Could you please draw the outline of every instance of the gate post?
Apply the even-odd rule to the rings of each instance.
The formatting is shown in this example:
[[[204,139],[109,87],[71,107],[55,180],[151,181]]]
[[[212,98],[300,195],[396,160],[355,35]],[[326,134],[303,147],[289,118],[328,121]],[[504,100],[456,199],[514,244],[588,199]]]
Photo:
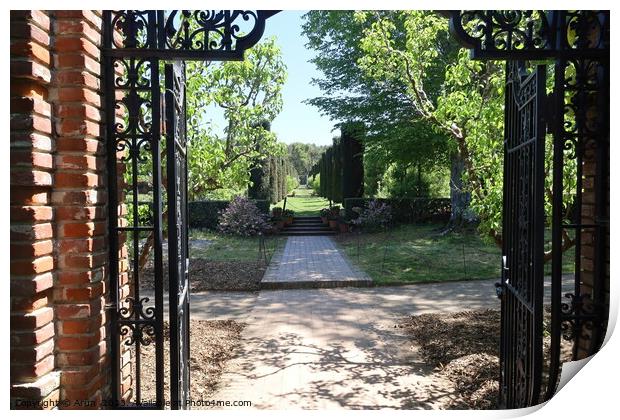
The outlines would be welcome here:
[[[13,406],[31,408],[97,408],[109,394],[108,330],[104,308],[108,265],[106,231],[105,157],[101,126],[100,66],[101,20],[99,11],[35,11],[12,12],[11,17],[11,160],[15,169],[11,174],[11,395]],[[59,400],[69,402],[58,405]]]

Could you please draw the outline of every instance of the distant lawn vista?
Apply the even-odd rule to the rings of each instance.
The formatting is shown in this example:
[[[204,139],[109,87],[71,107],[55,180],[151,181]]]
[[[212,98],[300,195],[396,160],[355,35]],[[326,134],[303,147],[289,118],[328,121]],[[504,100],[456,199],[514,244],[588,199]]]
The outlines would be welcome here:
[[[329,206],[329,201],[321,197],[316,196],[312,196],[312,188],[300,187],[294,190],[294,197],[291,192],[287,198],[286,209],[292,210],[295,212],[295,216],[318,216],[321,209]],[[272,206],[273,207],[284,207],[284,200],[283,200]]]

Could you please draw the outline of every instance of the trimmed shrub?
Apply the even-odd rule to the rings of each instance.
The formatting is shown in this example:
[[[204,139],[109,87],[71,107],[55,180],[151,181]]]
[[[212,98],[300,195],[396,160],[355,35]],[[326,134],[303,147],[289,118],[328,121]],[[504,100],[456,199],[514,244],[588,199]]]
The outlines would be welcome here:
[[[444,223],[450,219],[451,207],[449,198],[389,198],[387,199],[376,199],[379,203],[384,203],[390,206],[392,210],[392,222],[397,223],[435,222]],[[369,202],[373,200],[369,198],[345,198],[343,202],[347,217],[353,218],[357,217],[357,213],[352,210],[354,207],[367,208]]]
[[[207,229],[217,229],[219,221],[219,215],[221,211],[227,208],[230,203],[230,200],[209,200],[207,201],[196,201],[188,203],[188,222],[190,228]],[[269,200],[252,200],[261,213],[268,215],[270,205]]]
[[[226,208],[220,212],[218,230],[223,233],[232,235],[243,236],[255,236],[268,230],[270,227],[267,216],[261,212],[253,202],[247,198],[238,196],[234,198]]]

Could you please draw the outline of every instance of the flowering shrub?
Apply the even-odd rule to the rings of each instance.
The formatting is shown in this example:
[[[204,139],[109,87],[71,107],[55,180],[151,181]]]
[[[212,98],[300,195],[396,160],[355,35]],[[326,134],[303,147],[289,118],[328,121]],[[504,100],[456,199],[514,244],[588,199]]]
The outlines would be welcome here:
[[[227,208],[220,212],[219,223],[218,228],[220,232],[227,234],[243,236],[255,236],[271,228],[267,221],[267,216],[261,212],[255,204],[247,198],[238,196],[231,201]]]
[[[362,210],[359,217],[351,222],[368,229],[374,229],[385,228],[390,222],[392,218],[392,210],[390,206],[377,200],[373,200],[368,203],[367,207]]]

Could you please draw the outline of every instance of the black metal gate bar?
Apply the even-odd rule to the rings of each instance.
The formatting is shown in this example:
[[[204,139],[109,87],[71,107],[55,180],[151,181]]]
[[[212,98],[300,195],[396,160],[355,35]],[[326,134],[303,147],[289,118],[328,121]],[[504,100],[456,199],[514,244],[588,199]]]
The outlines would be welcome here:
[[[112,341],[112,396],[117,405],[138,408],[163,407],[163,303],[161,207],[161,169],[159,141],[160,137],[160,104],[159,59],[138,59],[118,48],[119,54],[112,56],[109,52],[118,42],[119,33],[113,22],[119,17],[108,10],[103,12],[104,31],[103,53],[105,66],[106,133],[108,152],[108,171],[109,195],[110,277]],[[139,261],[140,234],[152,234],[155,251],[153,260],[155,303],[149,306],[150,296],[141,297]],[[150,401],[143,403],[141,382],[141,347],[155,345],[156,376],[156,389],[154,406]],[[119,239],[121,234],[132,234],[131,295],[121,300],[119,278]],[[119,198],[118,184],[126,163],[131,167],[130,191],[132,196],[132,210],[128,217],[128,226],[118,226],[119,212],[125,198]],[[133,379],[134,402],[122,400],[121,389],[122,373],[121,358],[126,349],[133,347],[134,367]],[[139,211],[144,202],[139,199],[139,168],[151,160],[152,201],[147,204],[148,217],[141,216]],[[155,11],[126,13],[134,18],[125,20],[123,45],[135,45],[140,42],[138,16],[153,20]],[[121,167],[117,162],[117,152],[125,152]],[[146,38],[147,43],[153,41]]]
[[[187,408],[189,397],[189,304],[190,300],[188,266],[189,262],[188,249],[187,196],[187,148],[185,106],[185,64],[177,61],[172,64],[165,64],[165,78],[166,92],[165,97],[166,119],[167,177],[169,257],[170,341],[170,366],[171,376],[170,381],[171,409]]]
[[[152,149],[153,161],[152,165],[153,181],[153,213],[152,213],[154,240],[155,307],[156,329],[155,334],[160,343],[164,338],[164,311],[163,258],[162,254],[163,232],[162,222],[161,165],[160,152],[161,125],[157,123],[161,120],[161,99],[159,82],[156,89],[153,85],[152,96],[153,100],[152,107],[152,128],[153,132]],[[162,386],[156,386],[156,408],[163,408],[165,404],[164,399],[164,345],[156,345],[155,349],[156,365],[156,384],[162,384]],[[159,80],[159,60],[153,59],[151,63],[151,80]]]
[[[564,147],[563,140],[564,112],[556,112],[551,122],[553,137],[553,163],[552,182],[554,194],[552,200],[552,231],[551,304],[551,324],[550,331],[551,337],[549,379],[545,395],[545,399],[550,399],[555,392],[560,366],[561,324],[562,312],[561,308],[562,298],[562,271],[563,265],[562,242],[563,199],[564,181]],[[564,59],[560,59],[555,62],[553,105],[553,110],[563,109],[565,101],[563,90],[566,64]]]

